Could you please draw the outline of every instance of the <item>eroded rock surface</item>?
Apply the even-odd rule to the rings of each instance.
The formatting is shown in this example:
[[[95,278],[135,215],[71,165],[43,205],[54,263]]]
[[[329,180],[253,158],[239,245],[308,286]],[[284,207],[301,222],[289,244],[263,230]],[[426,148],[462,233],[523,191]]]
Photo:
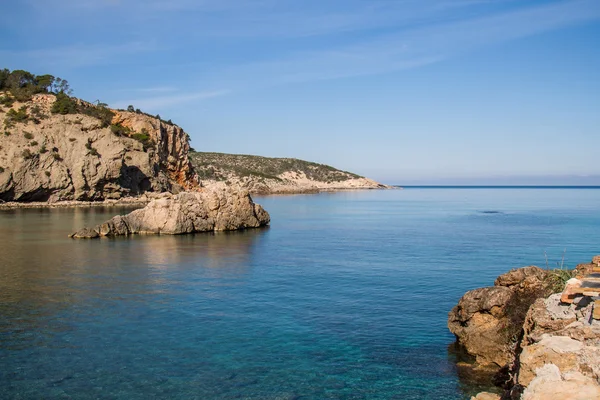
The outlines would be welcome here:
[[[66,200],[95,201],[133,196],[148,192],[174,192],[193,189],[198,183],[188,157],[188,136],[181,128],[144,114],[114,110],[113,125],[121,127],[125,133],[115,132],[98,118],[84,114],[51,114],[51,108],[56,96],[49,94],[38,94],[30,101],[23,103],[17,102],[11,107],[14,111],[23,107],[29,115],[36,109],[43,117],[35,123],[31,121],[16,122],[12,127],[5,127],[0,138],[0,200],[25,202],[36,201],[56,202]],[[4,120],[9,110],[0,106],[0,122]],[[94,106],[81,101],[88,107]]]
[[[510,380],[502,386],[505,390],[502,399],[542,400],[551,399],[576,400],[600,399],[600,321],[593,318],[594,301],[592,297],[585,295],[579,295],[565,303],[563,292],[536,299],[528,309],[522,325],[522,333],[515,347],[515,353],[508,369]],[[495,282],[515,287],[536,287],[538,278],[530,279],[539,272],[523,270],[520,274],[523,283],[509,277],[501,277]],[[585,277],[600,260],[599,256],[595,256],[592,264],[581,264],[577,267],[578,277]],[[482,311],[487,307],[469,301],[473,308],[480,306]],[[570,279],[570,283],[577,283],[578,279]],[[468,293],[462,298],[468,301]]]
[[[543,297],[549,294],[546,279],[547,271],[534,266],[530,266],[512,270],[496,279],[495,286],[477,289],[467,292],[460,300],[457,306],[450,311],[448,319],[448,326],[450,330],[456,337],[459,344],[465,347],[467,352],[476,357],[476,362],[482,366],[493,365],[499,368],[511,362],[514,358],[515,344],[528,308],[537,298]]]
[[[521,398],[523,400],[548,400],[552,399],[569,400],[596,400],[600,399],[600,387],[596,381],[578,372],[562,372],[556,364],[548,363],[540,367],[536,371],[536,376],[525,390]]]
[[[271,216],[259,205],[254,203],[247,191],[229,188],[221,190],[205,190],[197,192],[185,192],[175,195],[166,195],[161,199],[154,200],[145,207],[123,216],[116,216],[102,224],[92,228],[85,228],[71,235],[74,238],[96,238],[104,236],[116,236],[136,234],[165,234],[174,235],[198,232],[234,230],[248,228],[255,228],[269,224]]]

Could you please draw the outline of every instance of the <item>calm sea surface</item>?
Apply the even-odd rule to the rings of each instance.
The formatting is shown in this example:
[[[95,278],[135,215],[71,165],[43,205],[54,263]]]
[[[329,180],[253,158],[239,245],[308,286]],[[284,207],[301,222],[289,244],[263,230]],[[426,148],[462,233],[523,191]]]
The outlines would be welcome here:
[[[447,313],[466,290],[493,284],[494,277],[512,268],[532,264],[545,266],[544,251],[553,267],[566,251],[565,265],[572,267],[600,252],[600,190],[550,189],[411,189],[255,198],[272,214],[271,228],[237,233],[166,237],[137,237],[87,241],[67,239],[67,234],[83,226],[98,223],[125,209],[96,209],[0,211],[0,399],[153,399],[462,399],[477,389],[459,379],[449,347],[454,338],[446,329]]]

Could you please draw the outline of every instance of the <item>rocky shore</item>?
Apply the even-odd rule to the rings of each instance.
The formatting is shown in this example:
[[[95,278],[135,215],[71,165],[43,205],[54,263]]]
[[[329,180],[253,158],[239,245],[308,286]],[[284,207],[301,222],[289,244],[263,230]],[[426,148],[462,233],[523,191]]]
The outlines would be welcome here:
[[[13,201],[7,202],[0,202],[0,210],[17,209],[53,208],[66,208],[89,207],[112,207],[143,206],[149,203],[155,196],[150,197],[144,195],[137,197],[126,197],[119,199],[109,199],[101,201],[81,201],[71,200],[51,202],[17,202]]]
[[[474,358],[474,362],[461,368],[469,368],[475,373],[487,372],[490,379],[498,388],[498,393],[480,393],[474,398],[478,400],[499,399],[520,399],[527,400],[560,399],[585,400],[600,399],[600,321],[593,318],[594,300],[598,293],[574,289],[569,284],[563,294],[564,282],[571,274],[581,278],[592,276],[600,261],[600,257],[595,257],[591,264],[579,264],[574,272],[547,270],[532,266],[512,270],[496,279],[493,287],[481,288],[467,292],[449,313],[448,328],[456,336],[457,344]],[[566,282],[572,283],[581,281],[575,279]]]

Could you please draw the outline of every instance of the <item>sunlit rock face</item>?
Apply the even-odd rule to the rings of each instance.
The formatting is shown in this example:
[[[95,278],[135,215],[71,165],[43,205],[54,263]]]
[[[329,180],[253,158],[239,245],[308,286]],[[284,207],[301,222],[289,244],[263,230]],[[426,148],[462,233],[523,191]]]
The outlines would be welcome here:
[[[178,126],[141,113],[112,110],[112,129],[97,118],[82,113],[61,115],[50,112],[56,96],[49,94],[34,95],[31,101],[13,104],[14,110],[24,107],[29,113],[35,107],[44,117],[35,123],[30,121],[15,123],[0,138],[0,200],[17,201],[106,200],[138,195],[147,192],[176,192],[195,189],[199,185],[188,157],[188,135]],[[8,109],[0,109],[0,120],[4,120]],[[94,105],[80,101],[86,108]]]
[[[198,232],[235,230],[249,228],[256,228],[270,224],[270,215],[259,205],[254,203],[247,191],[234,188],[206,190],[195,192],[186,192],[154,200],[145,207],[123,216],[116,216],[102,224],[92,228],[85,228],[71,235],[74,238],[97,238],[103,236],[119,236],[137,234],[163,234],[174,235]]]

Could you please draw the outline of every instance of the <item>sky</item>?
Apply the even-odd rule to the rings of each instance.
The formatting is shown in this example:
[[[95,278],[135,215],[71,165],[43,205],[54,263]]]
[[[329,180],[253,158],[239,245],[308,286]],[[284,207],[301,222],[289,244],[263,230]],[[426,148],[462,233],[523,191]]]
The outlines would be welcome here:
[[[39,74],[49,73],[68,80],[77,97],[125,109],[130,104],[182,126],[190,134],[195,150],[298,158],[327,164],[392,184],[600,184],[600,163],[595,161],[600,144],[600,0],[125,0],[22,0],[0,2],[0,68],[23,69]]]

